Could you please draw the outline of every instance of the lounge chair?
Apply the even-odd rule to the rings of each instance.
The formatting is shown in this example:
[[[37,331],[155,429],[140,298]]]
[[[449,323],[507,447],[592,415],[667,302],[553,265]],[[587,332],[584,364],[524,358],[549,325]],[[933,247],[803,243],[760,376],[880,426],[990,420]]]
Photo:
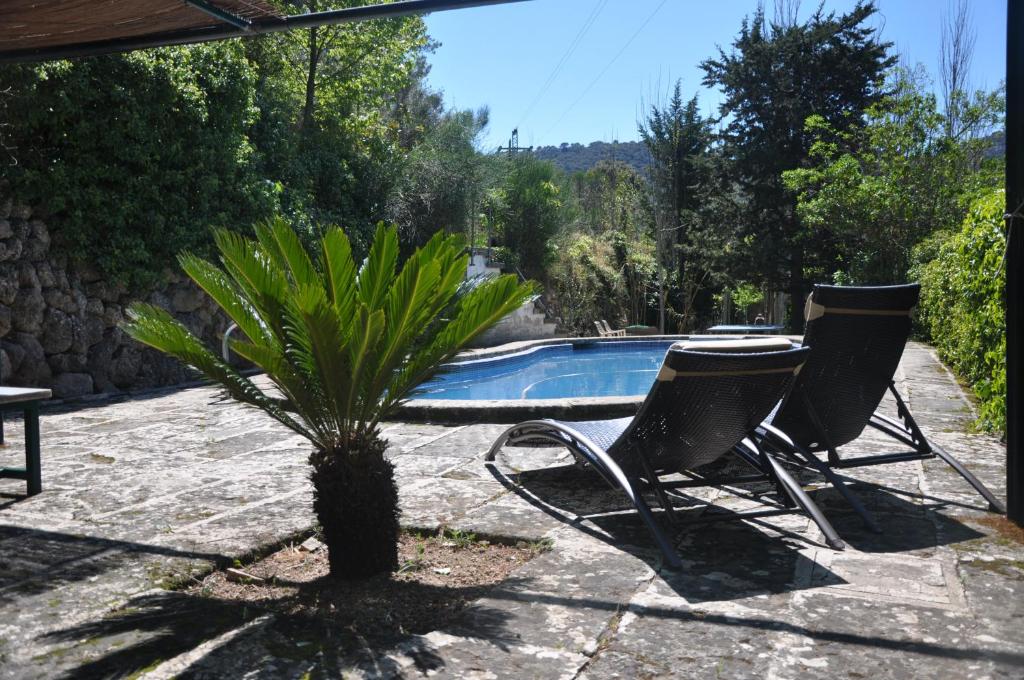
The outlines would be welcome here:
[[[768,423],[759,429],[759,442],[771,453],[784,455],[819,470],[842,493],[873,530],[879,528],[855,496],[849,492],[831,469],[883,464],[938,457],[945,461],[983,496],[993,511],[1004,512],[1003,507],[990,491],[955,458],[924,435],[892,380],[911,330],[910,313],[919,300],[919,284],[878,287],[841,287],[817,284],[808,300],[806,314],[807,323],[803,343],[811,351],[789,395]],[[842,457],[837,449],[859,437],[868,425],[911,449],[907,451]],[[888,391],[895,401],[897,420],[875,411]],[[814,454],[828,452],[824,461]]]
[[[613,330],[606,320],[602,319],[594,322],[600,337],[622,337],[626,336],[626,331],[623,329]]]
[[[493,462],[502,446],[565,446],[579,461],[592,467],[607,483],[624,491],[672,568],[679,568],[682,563],[641,493],[650,489],[671,519],[673,510],[667,493],[669,489],[767,480],[776,484],[787,508],[797,505],[818,524],[831,547],[844,547],[836,532],[792,477],[773,459],[748,438],[789,389],[809,350],[797,347],[783,338],[751,340],[677,343],[669,349],[654,384],[635,417],[585,422],[530,420],[511,427],[496,439],[486,459]],[[757,474],[721,480],[691,474],[686,480],[673,482],[659,480],[659,475],[695,470],[724,456],[732,450],[756,469]]]

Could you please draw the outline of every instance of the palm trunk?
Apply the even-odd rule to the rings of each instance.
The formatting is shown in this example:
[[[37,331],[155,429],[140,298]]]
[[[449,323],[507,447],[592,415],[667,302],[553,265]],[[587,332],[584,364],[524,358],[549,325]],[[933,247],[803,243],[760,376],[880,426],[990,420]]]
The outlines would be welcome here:
[[[397,546],[399,530],[398,495],[393,465],[383,456],[387,443],[374,435],[364,440],[352,442],[348,450],[316,450],[310,457],[314,490],[314,507],[328,552],[331,577],[346,579],[362,578],[382,573],[391,573],[398,568]]]

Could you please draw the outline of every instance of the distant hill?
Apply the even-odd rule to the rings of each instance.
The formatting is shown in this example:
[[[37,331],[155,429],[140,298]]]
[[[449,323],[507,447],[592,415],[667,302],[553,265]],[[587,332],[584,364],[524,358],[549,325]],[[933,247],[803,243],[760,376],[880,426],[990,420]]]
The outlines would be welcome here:
[[[639,172],[644,173],[652,160],[645,146],[640,142],[617,142],[609,143],[596,141],[585,146],[578,143],[564,143],[559,146],[545,146],[533,148],[533,152],[537,158],[550,161],[565,172],[570,174],[588,170],[603,160],[617,160],[630,165]]]
[[[1000,158],[1005,156],[1005,131],[1000,130],[991,134],[986,138],[987,148],[984,154],[984,158]]]

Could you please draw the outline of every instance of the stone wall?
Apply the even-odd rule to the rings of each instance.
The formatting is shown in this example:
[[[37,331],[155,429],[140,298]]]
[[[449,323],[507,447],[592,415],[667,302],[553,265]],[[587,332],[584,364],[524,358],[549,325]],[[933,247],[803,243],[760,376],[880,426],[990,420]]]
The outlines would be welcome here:
[[[128,303],[140,299],[139,293],[105,279],[95,268],[69,262],[53,244],[43,213],[5,199],[0,199],[0,384],[48,387],[60,398],[172,384],[195,378],[193,374],[174,359],[142,346],[127,336],[120,328]],[[212,301],[184,276],[167,269],[162,285],[140,297],[168,310],[211,345],[219,347],[219,339],[227,324]]]

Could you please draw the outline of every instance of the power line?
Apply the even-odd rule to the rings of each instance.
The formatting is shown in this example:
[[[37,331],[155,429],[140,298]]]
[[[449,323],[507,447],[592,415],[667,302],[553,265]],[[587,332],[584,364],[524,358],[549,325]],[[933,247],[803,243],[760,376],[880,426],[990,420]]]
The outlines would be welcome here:
[[[565,117],[586,95],[590,91],[617,60],[629,47],[651,21],[654,17],[667,2],[667,0],[662,0],[620,49],[582,92],[556,120],[543,136],[546,137]]]
[[[568,60],[579,46],[583,38],[592,26],[609,0],[598,0],[594,7],[565,52],[555,66],[542,86],[521,117],[516,127],[521,127],[534,108],[553,83]]]

